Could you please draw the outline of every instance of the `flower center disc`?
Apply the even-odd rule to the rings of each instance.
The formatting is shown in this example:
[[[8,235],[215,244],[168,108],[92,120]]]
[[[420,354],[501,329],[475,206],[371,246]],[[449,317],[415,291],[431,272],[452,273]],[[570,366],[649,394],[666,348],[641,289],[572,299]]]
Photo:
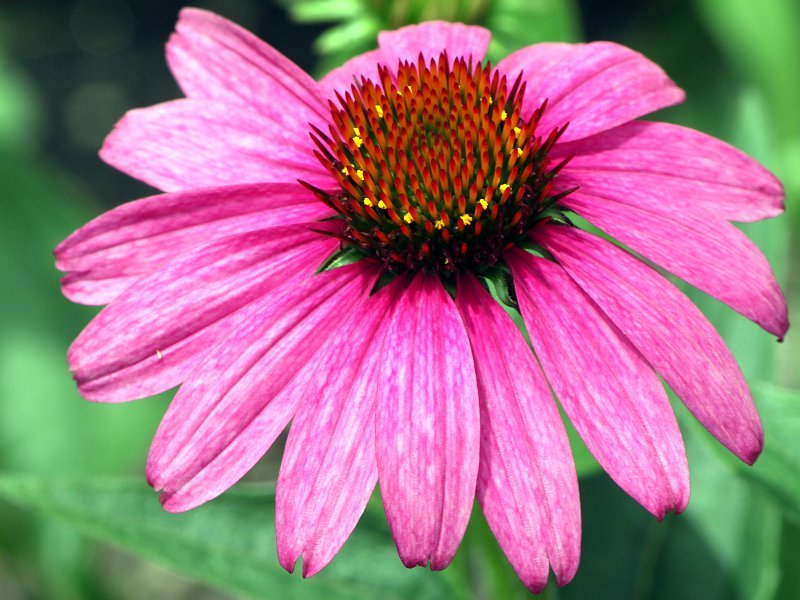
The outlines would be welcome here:
[[[521,241],[543,212],[556,200],[550,196],[553,178],[563,164],[551,168],[548,153],[565,128],[555,129],[545,138],[535,135],[545,104],[526,120],[521,115],[524,87],[518,78],[509,91],[506,78],[490,67],[459,58],[451,65],[445,53],[427,65],[421,55],[416,63],[401,62],[395,76],[385,66],[379,66],[379,85],[363,77],[343,97],[337,93],[338,104],[330,102],[332,121],[328,135],[317,129],[313,138],[320,152],[314,153],[339,182],[340,192],[314,191],[344,219],[341,240],[380,260],[388,271],[416,271],[423,268],[445,274],[463,270],[479,270],[498,261],[503,250]]]

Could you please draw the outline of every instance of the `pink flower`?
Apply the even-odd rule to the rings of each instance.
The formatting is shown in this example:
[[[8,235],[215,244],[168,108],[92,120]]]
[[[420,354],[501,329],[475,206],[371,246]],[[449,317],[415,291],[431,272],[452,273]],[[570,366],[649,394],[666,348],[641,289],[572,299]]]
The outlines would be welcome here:
[[[560,585],[572,579],[579,561],[580,517],[577,482],[571,452],[551,388],[592,453],[619,485],[658,518],[687,506],[689,479],[683,442],[659,374],[714,437],[749,464],[762,449],[762,428],[745,380],[724,342],[696,307],[670,282],[635,255],[571,224],[567,212],[579,215],[625,245],[781,337],[789,327],[785,301],[763,254],[729,221],[755,221],[782,213],[783,187],[766,169],[730,146],[690,129],[637,118],[683,100],[683,94],[661,69],[636,52],[613,43],[541,44],[522,49],[492,67],[482,62],[491,34],[480,27],[434,22],[380,34],[377,49],[355,58],[317,83],[263,41],[212,13],[187,8],[167,46],[168,63],[187,98],[127,113],[100,151],[107,163],[166,192],[112,209],[73,234],[55,250],[66,296],[79,303],[107,305],[74,342],[68,357],[82,395],[98,402],[121,402],[181,386],[156,435],[147,466],[147,477],[168,511],[186,511],[220,494],[250,470],[292,420],[277,489],[278,559],[290,571],[302,554],[304,575],[313,575],[329,562],[353,530],[377,482],[402,563],[443,569],[455,555],[476,495],[493,532],[521,579],[534,593],[544,588],[551,567]],[[487,292],[486,281],[513,283],[508,302],[519,305],[534,352],[500,304]],[[331,255],[351,264],[316,272]]]

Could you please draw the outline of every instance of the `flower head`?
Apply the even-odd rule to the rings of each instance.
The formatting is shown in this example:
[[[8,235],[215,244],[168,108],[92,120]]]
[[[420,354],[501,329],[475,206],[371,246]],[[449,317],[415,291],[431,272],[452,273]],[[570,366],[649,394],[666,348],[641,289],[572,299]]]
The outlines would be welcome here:
[[[396,71],[382,65],[378,67],[379,85],[365,78],[330,102],[332,124],[329,135],[318,130],[315,136],[320,161],[338,181],[338,191],[314,190],[319,198],[344,218],[345,225],[340,237],[347,245],[379,259],[388,272],[430,270],[444,275],[484,269],[497,263],[505,250],[521,242],[545,210],[559,198],[551,194],[553,177],[568,159],[553,167],[549,154],[565,127],[555,129],[544,138],[534,135],[545,105],[523,118],[522,109],[525,87],[520,75],[512,85],[496,70],[460,57],[451,62],[444,51],[436,60],[401,63]],[[373,199],[380,198],[377,208]]]
[[[77,302],[108,305],[77,338],[68,355],[81,393],[91,400],[119,403],[181,385],[154,439],[146,472],[167,511],[188,510],[222,493],[252,467],[292,421],[277,488],[278,559],[290,571],[301,555],[306,576],[326,566],[352,531],[377,483],[403,564],[443,568],[453,559],[476,495],[490,526],[521,579],[533,592],[543,589],[551,567],[560,585],[570,580],[577,569],[580,541],[578,487],[569,445],[551,390],[598,461],[618,484],[658,518],[687,506],[689,483],[684,446],[659,374],[707,429],[742,460],[752,464],[762,448],[762,429],[744,378],[725,344],[699,310],[668,280],[626,249],[572,224],[576,213],[635,252],[727,304],[780,338],[788,327],[786,305],[765,258],[730,221],[752,221],[780,214],[784,195],[780,183],[758,163],[718,140],[679,126],[636,119],[682,100],[683,94],[655,64],[616,43],[542,44],[522,49],[493,66],[483,61],[490,34],[482,28],[436,21],[380,34],[377,49],[355,58],[317,83],[271,47],[230,22],[208,12],[186,9],[168,46],[168,62],[187,98],[130,112],[117,124],[100,153],[109,164],[166,192],[112,209],[73,234],[55,250],[66,295]],[[530,346],[490,290],[524,318]]]

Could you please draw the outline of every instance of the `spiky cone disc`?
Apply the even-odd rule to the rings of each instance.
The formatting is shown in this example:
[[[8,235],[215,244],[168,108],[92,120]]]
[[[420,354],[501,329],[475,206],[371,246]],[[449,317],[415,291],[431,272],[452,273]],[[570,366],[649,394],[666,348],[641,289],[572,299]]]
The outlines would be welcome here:
[[[496,263],[504,250],[520,242],[554,200],[551,181],[566,161],[554,166],[548,154],[567,125],[542,136],[536,130],[546,102],[526,120],[521,113],[525,87],[518,78],[509,90],[507,79],[491,67],[459,58],[451,63],[444,52],[427,65],[421,55],[416,63],[402,62],[394,74],[386,66],[379,66],[379,84],[363,77],[335,102],[329,102],[332,120],[327,133],[317,129],[312,136],[317,147],[316,156],[337,180],[341,189],[335,193],[315,189],[316,193],[344,219],[338,235],[343,241],[380,260],[389,272],[428,270],[449,274],[464,270],[478,271]]]

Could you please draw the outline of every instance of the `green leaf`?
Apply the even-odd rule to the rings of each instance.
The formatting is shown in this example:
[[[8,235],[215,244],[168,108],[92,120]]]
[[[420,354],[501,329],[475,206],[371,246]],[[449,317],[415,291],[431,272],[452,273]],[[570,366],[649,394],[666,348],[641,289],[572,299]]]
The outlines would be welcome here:
[[[316,40],[315,47],[321,58],[316,70],[321,75],[356,55],[376,47],[378,31],[395,29],[410,24],[428,20],[460,21],[485,26],[492,31],[493,39],[488,56],[493,62],[524,46],[543,41],[577,41],[581,36],[575,0],[315,0],[280,0],[295,21],[330,23],[334,24]]]
[[[781,580],[775,599],[783,599],[800,598],[800,571],[797,567],[797,557],[800,556],[800,525],[792,523],[785,522],[783,531],[781,547]]]
[[[280,0],[287,10],[291,11],[292,18],[299,22],[307,22],[312,23],[336,21],[361,16],[364,11],[363,3],[359,0]]]
[[[782,521],[780,508],[766,497],[741,474],[747,470],[757,470],[741,463],[709,436],[687,411],[680,408],[677,412],[682,425],[693,480],[691,501],[685,515],[715,555],[722,570],[721,579],[732,579],[736,582],[732,590],[725,589],[730,585],[719,581],[720,591],[716,597],[727,598],[738,589],[742,599],[767,599],[773,597],[779,580],[779,552]]]
[[[350,50],[348,58],[357,54],[359,50],[353,51],[353,47],[366,49],[375,47],[377,34],[381,25],[373,18],[367,15],[350,20],[330,28],[320,35],[315,44],[316,49],[323,55],[330,53]]]
[[[778,121],[781,136],[797,138],[800,134],[800,111],[793,109],[800,100],[800,78],[788,75],[800,73],[800,36],[796,33],[800,27],[800,5],[794,0],[761,0],[757,3],[750,0],[695,0],[700,14],[709,30],[732,61],[749,80],[756,82],[765,94],[771,113]]]
[[[800,391],[786,389],[770,384],[760,384],[754,387],[753,391],[765,431],[765,449],[753,467],[741,467],[742,473],[775,500],[790,517],[800,524],[800,442]]]
[[[491,30],[493,37],[489,52],[489,58],[495,63],[512,52],[529,45],[547,41],[578,41],[581,37],[578,11],[573,0],[495,0],[482,24]]]
[[[278,564],[275,547],[274,492],[270,489],[241,486],[209,504],[186,513],[170,514],[162,510],[153,492],[142,482],[126,480],[57,480],[46,478],[0,476],[0,498],[70,523],[84,534],[115,545],[215,587],[248,596],[281,600],[315,598],[351,600],[380,598],[389,599],[454,597],[446,577],[420,569],[409,571],[402,566],[384,523],[366,515],[339,555],[323,572],[308,580],[287,574]]]
[[[364,258],[365,254],[355,247],[347,246],[346,247],[338,250],[326,259],[318,269],[317,273],[335,269],[358,261]]]
[[[518,304],[512,289],[513,281],[509,269],[504,266],[493,266],[487,269],[480,274],[481,279],[485,282],[491,295],[505,307],[512,308],[518,311]]]
[[[681,407],[678,412],[684,434],[692,477],[692,495],[687,509],[682,515],[668,515],[661,524],[629,498],[606,475],[581,479],[581,495],[584,520],[583,561],[574,582],[558,592],[561,600],[592,598],[629,598],[655,600],[745,600],[774,598],[780,576],[780,542],[783,525],[780,509],[741,476],[735,459],[720,449],[686,410]]]

